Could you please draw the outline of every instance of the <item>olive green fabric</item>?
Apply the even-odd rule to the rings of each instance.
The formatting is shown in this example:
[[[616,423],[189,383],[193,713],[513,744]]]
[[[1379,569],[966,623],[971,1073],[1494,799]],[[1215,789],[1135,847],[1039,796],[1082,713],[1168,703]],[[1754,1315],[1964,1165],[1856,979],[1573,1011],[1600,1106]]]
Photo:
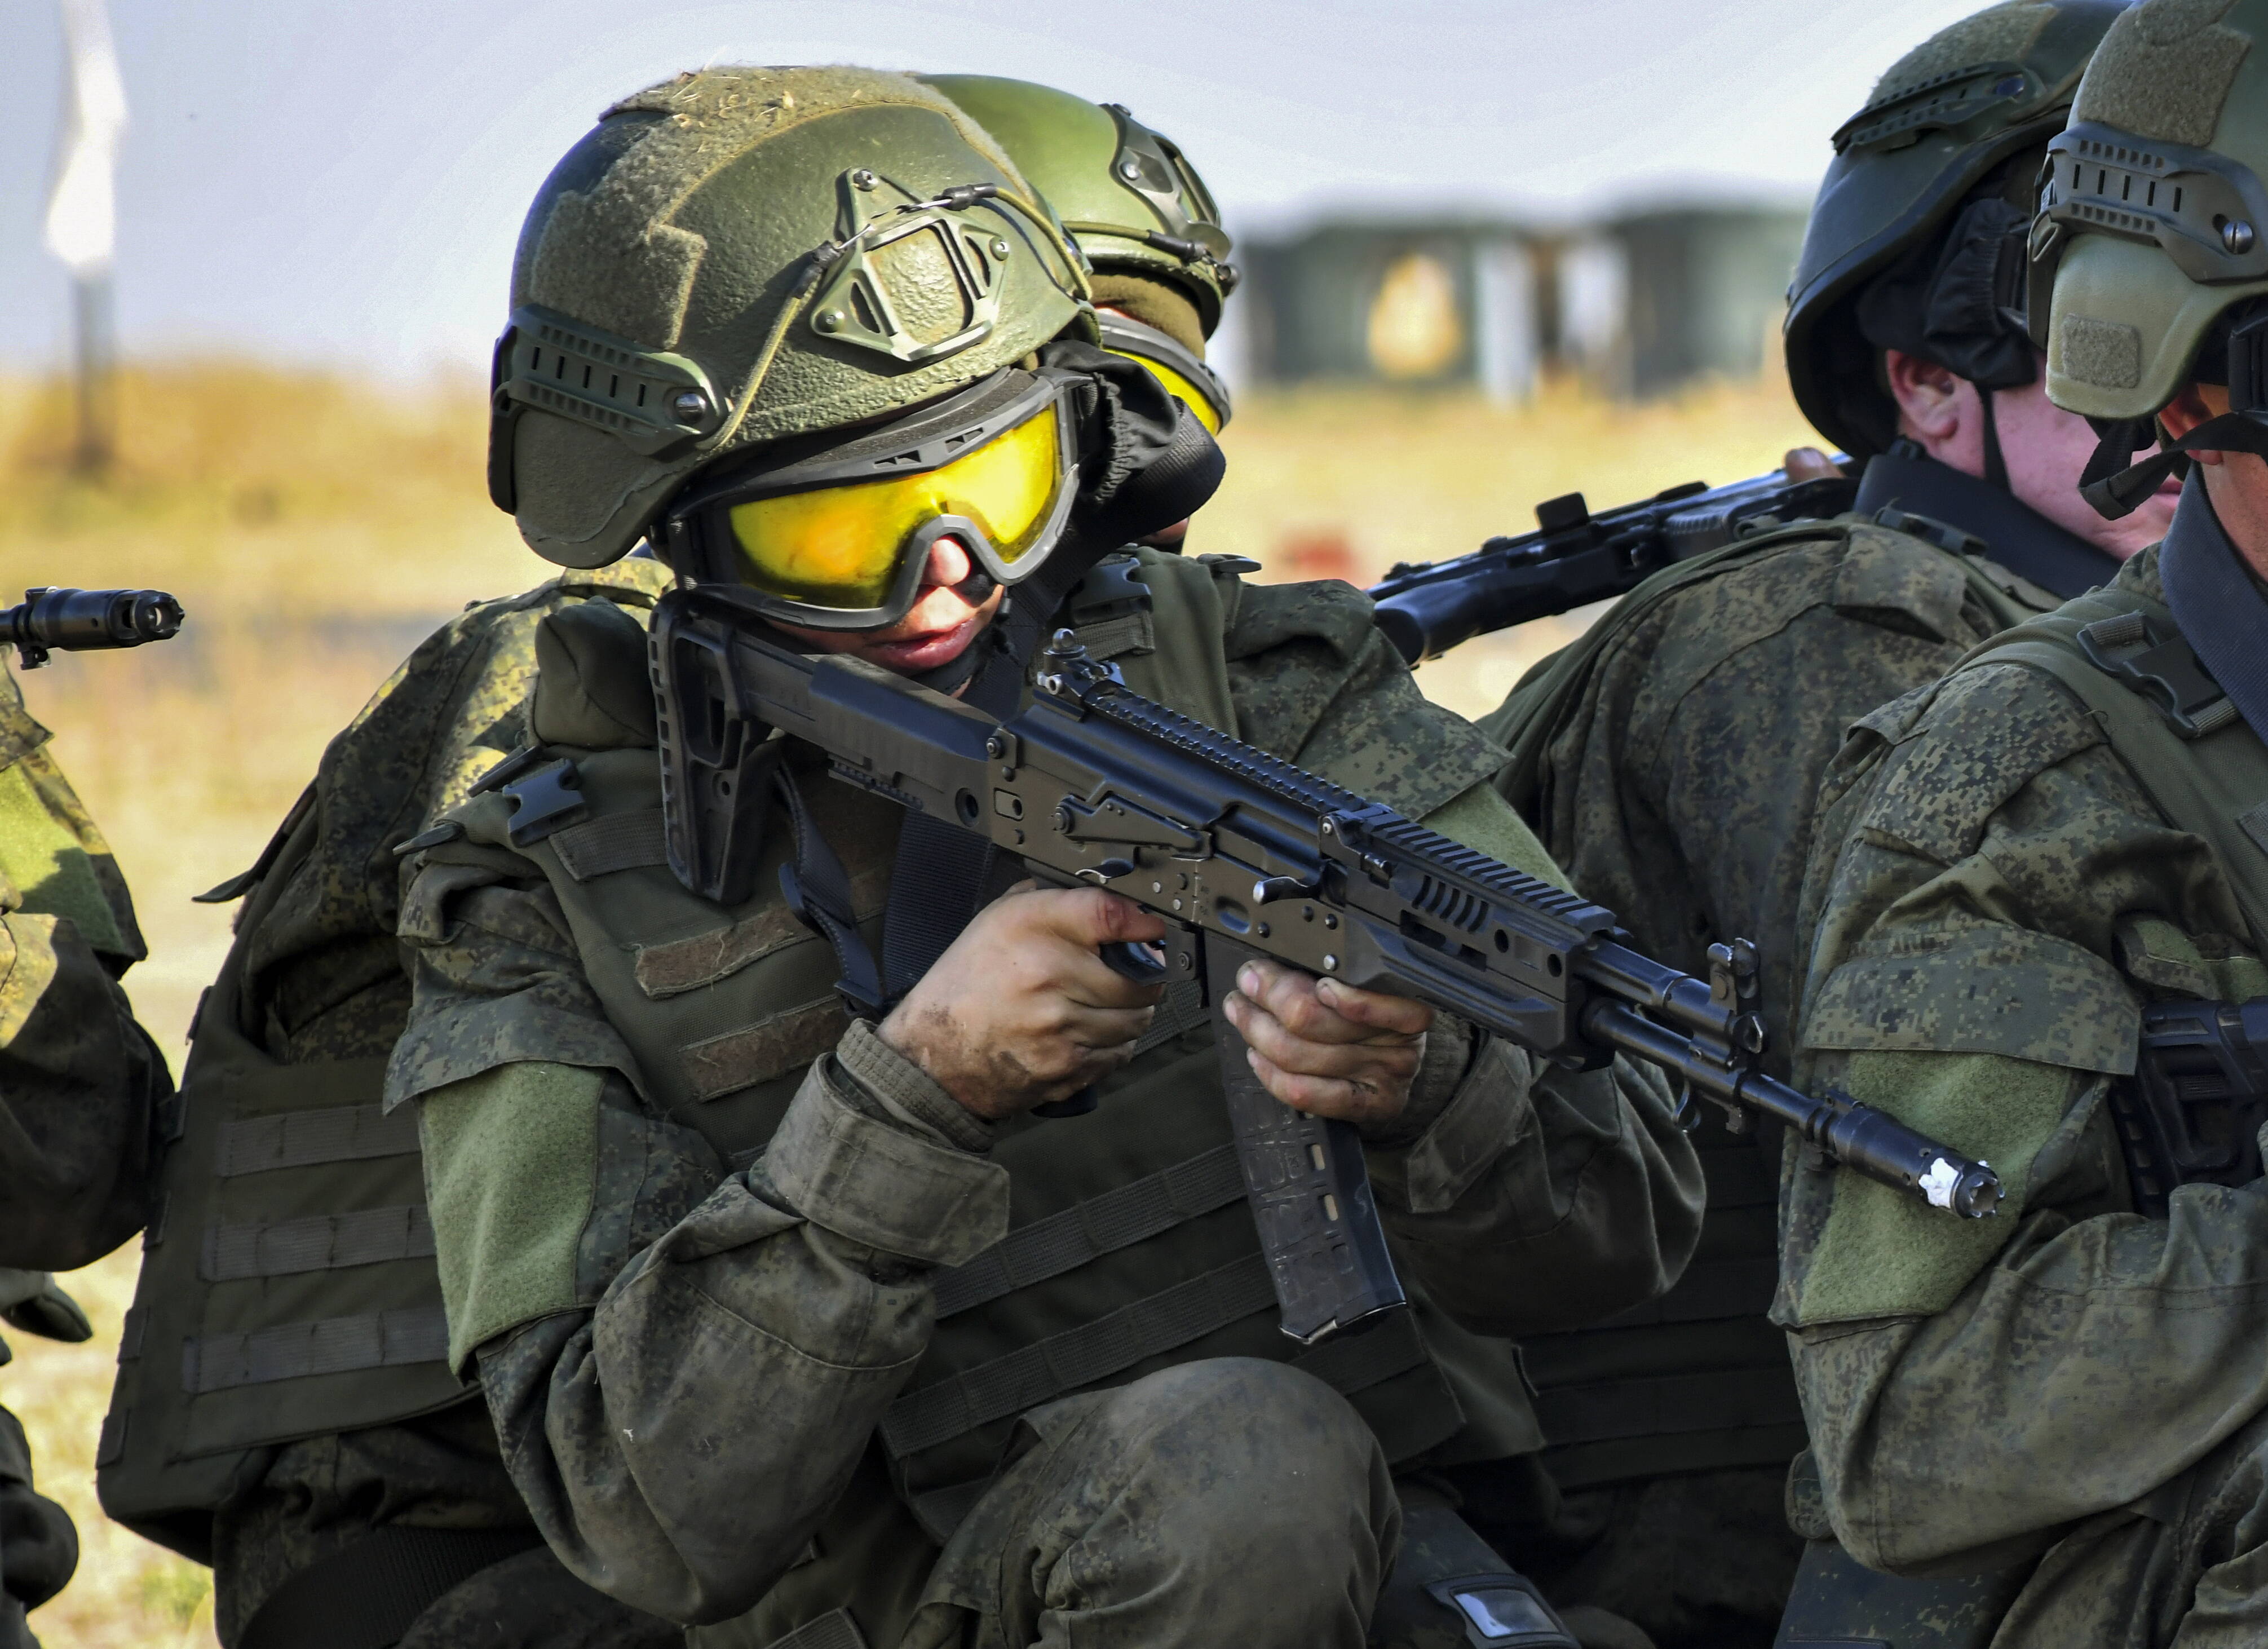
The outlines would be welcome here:
[[[1904,954],[2012,958],[2006,968],[1926,975],[1927,993],[1845,995],[1848,1022],[1799,1062],[1807,1082],[1853,1082],[1889,1111],[1993,1158],[2013,1196],[1989,1228],[1891,1213],[1849,1178],[1790,1157],[1777,1321],[1789,1329],[1829,1521],[1854,1557],[1889,1571],[1973,1569],[2048,1555],[1996,1642],[2163,1642],[2243,1641],[2257,1618],[2259,1581],[2246,1575],[2257,1417],[2268,1410],[2267,1185],[2182,1187],[2164,1220],[2136,1218],[2105,1099],[2130,1060],[2140,1005],[2157,997],[2257,983],[2260,918],[2228,854],[2262,852],[2225,818],[2167,815],[2179,796],[2220,795],[2214,812],[2237,805],[2239,781],[2268,785],[2268,752],[2240,721],[2194,740],[2131,737],[2111,696],[2128,690],[2084,661],[2071,638],[2079,625],[2120,609],[2164,613],[2154,549],[2129,561],[2112,585],[1982,650],[1941,682],[1866,718],[1822,784],[1818,850],[1803,897],[1820,919],[1806,1003],[1822,1000],[1841,971]],[[1870,1014],[1881,1047],[1853,1052]],[[2191,784],[2169,782],[2174,762],[2191,764]]]
[[[840,269],[799,296],[790,290],[811,252],[851,237],[874,217],[960,185],[992,185],[1028,202],[1028,188],[993,139],[943,95],[904,76],[856,68],[722,67],[681,75],[617,102],[555,171],[529,211],[513,273],[512,300],[598,335],[578,350],[601,364],[659,351],[703,373],[718,401],[679,440],[643,453],[622,438],[627,418],[574,386],[511,390],[493,437],[492,468],[509,471],[522,537],[545,557],[577,568],[603,565],[624,555],[692,472],[735,451],[900,410],[1019,361],[1080,318],[1086,279],[1046,212],[990,199],[869,247],[854,247]],[[864,304],[913,340],[901,355],[860,345],[843,317]],[[873,288],[856,303],[836,294],[843,280]]]
[[[1463,791],[1425,817],[1424,822],[1433,830],[1488,854],[1532,876],[1562,886],[1570,886],[1566,873],[1553,862],[1527,823],[1492,784],[1483,784]]]
[[[0,1265],[38,1271],[78,1268],[115,1248],[143,1224],[152,1166],[151,1115],[172,1088],[163,1057],[136,1023],[116,976],[146,953],[125,885],[106,841],[51,755],[48,732],[28,715],[13,675],[0,668]]]
[[[2058,1132],[2073,1096],[2072,1073],[2065,1068],[1989,1055],[1950,1058],[1922,1053],[1860,1053],[1843,1065],[1838,1086],[1854,1099],[1885,1110],[1932,1137],[1962,1142],[1958,1149],[1999,1171],[2007,1192],[1996,1221],[1965,1222],[1947,1232],[1942,1213],[1904,1194],[1848,1174],[1835,1177],[1833,1205],[1805,1272],[1795,1310],[1805,1326],[1931,1313],[1945,1308],[2001,1247],[2007,1227],[2022,1218],[2032,1164]]]
[[[426,1198],[434,1222],[471,1234],[471,1241],[452,1246],[440,1269],[441,1288],[450,1308],[449,1365],[461,1373],[476,1345],[511,1327],[577,1305],[576,1252],[592,1211],[602,1075],[584,1068],[530,1062],[504,1065],[436,1094],[420,1112],[421,1146],[429,1162]],[[472,1170],[482,1159],[508,1152],[528,1162],[532,1172],[509,1181],[490,1180]]]

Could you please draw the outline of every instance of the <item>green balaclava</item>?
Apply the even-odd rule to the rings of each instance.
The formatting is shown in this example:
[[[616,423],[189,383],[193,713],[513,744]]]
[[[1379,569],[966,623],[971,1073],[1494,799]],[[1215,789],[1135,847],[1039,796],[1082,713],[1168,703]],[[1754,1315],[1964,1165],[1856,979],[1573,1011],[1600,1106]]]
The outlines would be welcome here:
[[[530,208],[514,261],[512,322],[497,346],[490,460],[490,490],[540,556],[568,567],[601,566],[627,553],[693,473],[744,450],[887,417],[1022,361],[1060,335],[1094,337],[1089,285],[1079,254],[998,143],[948,97],[906,76],[850,67],[728,67],[682,75],[616,103],[555,168]]]

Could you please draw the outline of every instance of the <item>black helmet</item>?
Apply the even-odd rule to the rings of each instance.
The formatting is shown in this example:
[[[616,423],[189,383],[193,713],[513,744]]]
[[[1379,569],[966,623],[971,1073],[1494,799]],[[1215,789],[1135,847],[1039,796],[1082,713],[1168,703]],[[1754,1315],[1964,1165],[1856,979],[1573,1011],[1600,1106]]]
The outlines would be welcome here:
[[[1834,134],[1835,157],[1818,191],[1790,294],[1784,342],[1791,386],[1807,418],[1830,439],[1857,457],[1883,452],[1896,437],[1896,410],[1878,374],[1878,352],[1888,346],[1926,357],[1987,387],[2012,387],[2034,381],[2037,370],[2019,316],[2033,180],[2046,142],[2063,128],[2081,72],[2126,0],[2008,0],[1950,26],[1902,58],[1881,77],[1867,105]]]

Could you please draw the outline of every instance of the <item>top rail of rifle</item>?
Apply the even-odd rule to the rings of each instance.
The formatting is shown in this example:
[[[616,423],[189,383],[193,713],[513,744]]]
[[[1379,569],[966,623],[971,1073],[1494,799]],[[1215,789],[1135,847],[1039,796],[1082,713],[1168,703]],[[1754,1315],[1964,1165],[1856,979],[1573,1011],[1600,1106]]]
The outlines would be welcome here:
[[[1372,841],[1418,864],[1429,873],[1460,878],[1498,897],[1568,924],[1572,943],[1614,928],[1614,914],[1552,883],[1535,878],[1256,747],[1248,745],[1116,683],[1099,683],[1083,697],[1090,710],[1224,768],[1283,800],[1316,814],[1359,814]]]

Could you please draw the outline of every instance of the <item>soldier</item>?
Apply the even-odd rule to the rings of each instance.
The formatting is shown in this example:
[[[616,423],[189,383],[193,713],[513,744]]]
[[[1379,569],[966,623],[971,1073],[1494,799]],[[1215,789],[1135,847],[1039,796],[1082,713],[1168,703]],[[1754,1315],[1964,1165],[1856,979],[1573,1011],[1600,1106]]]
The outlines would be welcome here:
[[[1789,1329],[1828,1520],[1853,1556],[1879,1569],[1948,1572],[2011,1564],[2018,1591],[1993,1644],[2254,1645],[2267,1638],[2268,1330],[2258,1275],[2268,1218],[2258,1154],[2268,863],[2258,822],[2268,786],[2268,708],[2258,668],[2268,631],[2268,492],[2259,347],[2268,283],[2268,4],[2146,0],[2112,26],[2079,87],[2069,129],[2052,143],[2035,239],[2052,401],[2108,430],[2088,494],[2113,515],[2189,468],[2166,540],[2127,562],[2113,583],[1980,648],[1942,681],[1874,712],[1857,727],[1823,787],[1818,864],[1805,896],[1823,912],[1802,1005],[1806,1063],[1822,1078],[1992,1160],[2010,1193],[1998,1218],[1958,1231],[1910,1222],[1852,1179],[1794,1164],[1775,1320]],[[2154,418],[2176,451],[2128,467]]]
[[[1095,946],[1155,930],[1101,890],[1006,893],[968,918],[935,914],[996,885],[955,865],[961,837],[835,783],[786,744],[787,792],[754,847],[753,894],[729,907],[690,894],[667,866],[655,703],[637,623],[595,600],[544,621],[524,744],[490,784],[416,839],[401,932],[416,953],[416,998],[386,1091],[418,1115],[453,1367],[477,1371],[510,1468],[554,1551],[589,1581],[719,1644],[1363,1643],[1405,1519],[1421,1532],[1394,1583],[1500,1567],[1412,1469],[1534,1447],[1507,1333],[1569,1324],[1659,1292],[1683,1261],[1694,1171],[1656,1084],[1627,1069],[1567,1074],[1403,1002],[1249,967],[1228,1010],[1272,1093],[1364,1126],[1385,1215],[1422,1305],[1333,1356],[1291,1360],[1233,1174],[1209,1022],[1101,967]],[[645,536],[681,574],[770,630],[1009,709],[1057,608],[1138,688],[1543,872],[1557,873],[1488,784],[1501,754],[1418,696],[1359,597],[1335,585],[1248,586],[1237,563],[1142,550],[1086,577],[1098,553],[1187,516],[1219,475],[1204,426],[1130,365],[1088,346],[1082,276],[1003,153],[933,92],[866,70],[733,69],[682,77],[619,104],[559,166],[527,219],[496,445],[524,536],[555,559],[603,564]],[[510,821],[569,762],[585,817],[541,838]],[[652,383],[696,435],[654,455],[627,408]],[[829,980],[872,980],[878,930],[884,1005],[847,1021]],[[1461,1638],[1462,1622],[1418,1592],[1403,1643]],[[1079,1122],[1034,1123],[1026,1113],[1095,1082],[1101,1108]],[[842,955],[790,913],[778,870],[790,864]],[[816,903],[814,835],[841,859]],[[591,366],[608,399],[557,394]]]
[[[401,863],[394,851],[429,813],[454,804],[518,742],[542,621],[595,599],[641,616],[672,580],[661,562],[638,556],[572,571],[526,594],[475,607],[422,645],[326,755],[312,787],[253,869],[207,896],[246,899],[237,945],[197,1020],[182,1127],[166,1160],[166,1221],[150,1248],[106,1439],[100,1483],[107,1510],[146,1535],[216,1566],[217,1621],[225,1644],[335,1642],[342,1594],[364,1600],[355,1616],[372,1645],[674,1644],[680,1633],[585,1588],[541,1549],[474,1392],[450,1374],[413,1118],[378,1115],[382,1062],[401,1030],[409,995],[396,940]],[[1079,180],[1050,158],[1065,141],[1097,166],[1117,157],[1087,141],[1098,112],[1042,88],[994,82],[993,113],[1011,110],[1020,86],[1033,107],[1012,121],[1027,153],[1069,196]],[[1087,189],[1086,211],[1132,241],[1175,230],[1224,247],[1193,173],[1181,209],[1153,193],[1115,201],[1112,184]],[[1114,294],[1128,315],[1171,320],[1176,300],[1208,320],[1206,259],[1168,256],[1120,262],[1129,282]],[[1119,114],[1106,124],[1138,157],[1168,146]],[[1206,400],[1212,380],[1196,370],[1167,386]],[[1099,233],[1083,245],[1106,271],[1115,248]],[[1141,358],[1153,370],[1178,360],[1153,343]]]
[[[2118,7],[2066,0],[1994,6],[1941,32],[1893,64],[1836,139],[1798,269],[1786,337],[1789,378],[1810,421],[1865,464],[1852,513],[1769,533],[1658,574],[1529,677],[1483,726],[1513,753],[1500,785],[1587,894],[1616,911],[1644,949],[1692,971],[1716,941],[1757,940],[1775,1072],[1786,1075],[1791,999],[1805,946],[1795,919],[1816,781],[1852,719],[1936,676],[1985,636],[2108,578],[2170,514],[2169,497],[2112,524],[2085,508],[2076,485],[2094,438],[2084,421],[2045,403],[2034,348],[2008,307],[2021,297],[2029,189],[2088,57]],[[1734,1139],[1713,1117],[1698,1132],[1713,1208],[1699,1256],[1672,1298],[1630,1320],[1523,1346],[1550,1447],[1535,1470],[1467,1485],[1502,1542],[1519,1542],[1563,1601],[1592,1601],[1636,1620],[1662,1645],[1770,1642],[1800,1549],[1782,1513],[1782,1478],[1804,1435],[1783,1338],[1769,1323],[1778,1141]]]
[[[82,1342],[92,1333],[83,1314],[47,1273],[88,1264],[129,1238],[144,1221],[154,1108],[172,1093],[163,1056],[135,1020],[117,979],[146,953],[124,882],[107,843],[45,746],[51,735],[27,713],[13,674],[0,668],[0,1319],[31,1334]],[[32,1464],[21,1424],[0,1409],[0,1649],[34,1644],[24,1615],[61,1590],[77,1564],[77,1536],[63,1509],[32,1491]]]

